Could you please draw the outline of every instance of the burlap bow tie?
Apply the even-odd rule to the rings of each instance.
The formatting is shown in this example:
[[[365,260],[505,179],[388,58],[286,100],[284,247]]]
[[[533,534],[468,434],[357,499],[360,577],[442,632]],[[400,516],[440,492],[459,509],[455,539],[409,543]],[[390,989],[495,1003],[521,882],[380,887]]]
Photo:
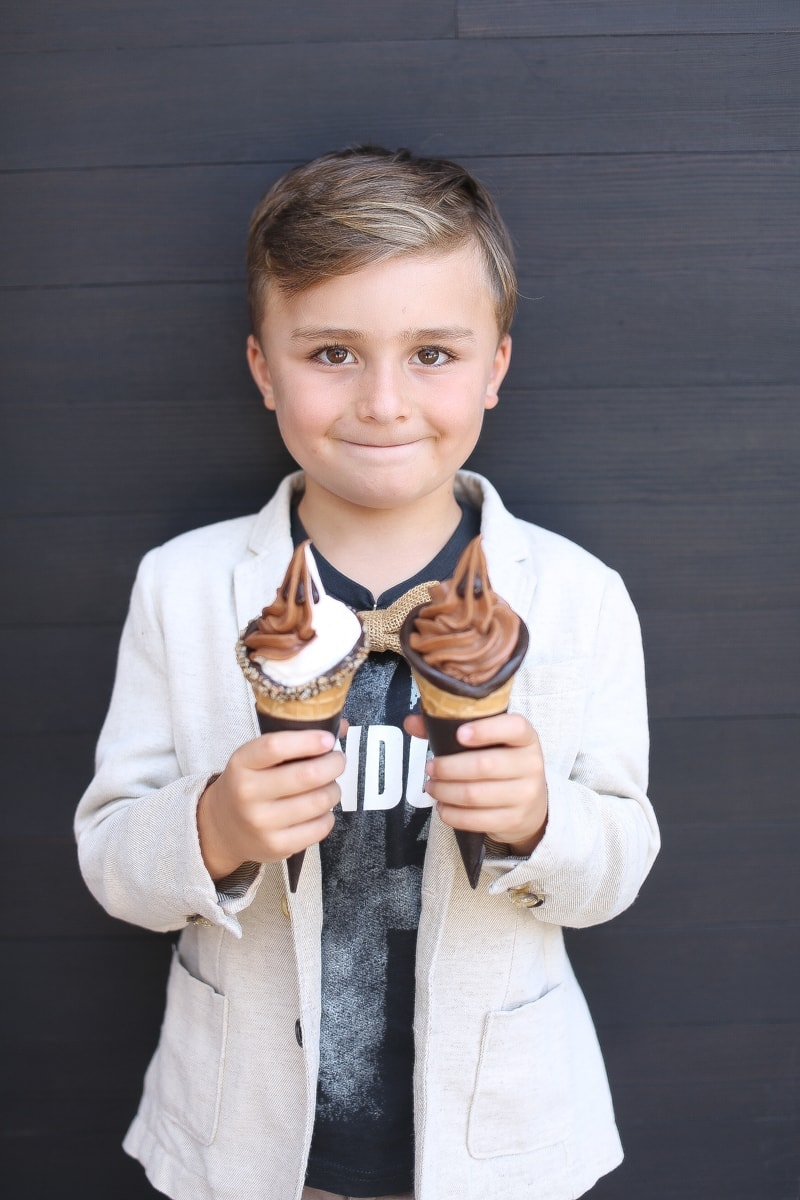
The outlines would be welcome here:
[[[430,600],[430,589],[436,585],[437,581],[429,581],[413,587],[384,609],[363,610],[358,613],[364,628],[369,650],[377,652],[388,650],[402,654],[399,638],[399,632],[407,616],[413,608]]]

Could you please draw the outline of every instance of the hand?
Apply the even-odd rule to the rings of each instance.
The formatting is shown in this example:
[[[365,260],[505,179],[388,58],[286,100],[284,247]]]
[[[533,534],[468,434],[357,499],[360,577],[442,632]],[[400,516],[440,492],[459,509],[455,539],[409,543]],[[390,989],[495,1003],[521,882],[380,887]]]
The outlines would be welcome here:
[[[428,762],[426,791],[435,799],[441,819],[454,828],[486,833],[492,840],[508,844],[515,855],[528,856],[543,837],[547,819],[547,793],[542,752],[537,733],[521,714],[507,713],[467,722],[458,729],[457,740],[465,749],[459,753],[435,757]],[[422,715],[412,714],[403,722],[407,732],[418,737],[427,737]]]
[[[319,730],[289,730],[266,734],[241,746],[231,757],[223,773],[207,787],[198,804],[197,819],[202,857],[213,880],[223,879],[245,861],[266,862],[284,858],[324,839],[334,826],[333,809],[341,798],[337,778],[344,772],[345,760],[331,733]]]

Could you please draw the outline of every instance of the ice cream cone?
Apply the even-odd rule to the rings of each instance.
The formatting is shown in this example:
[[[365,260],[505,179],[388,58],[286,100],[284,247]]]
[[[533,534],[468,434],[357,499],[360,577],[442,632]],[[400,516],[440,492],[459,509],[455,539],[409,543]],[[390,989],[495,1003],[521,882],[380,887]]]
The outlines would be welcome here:
[[[529,636],[525,623],[491,590],[478,538],[463,553],[453,578],[432,590],[431,601],[418,606],[408,615],[399,633],[401,645],[420,693],[420,704],[431,748],[436,757],[457,753],[467,749],[457,741],[457,728],[469,721],[502,713],[508,710],[513,680],[528,650]],[[456,829],[455,836],[471,887],[477,887],[485,852],[484,834]],[[486,678],[481,629],[492,625],[486,614],[502,605],[504,622],[510,634],[501,660],[495,666],[497,637],[493,636],[495,659],[490,659],[489,674]],[[428,658],[447,659],[450,645],[456,665],[447,671]],[[420,635],[420,625],[430,627]],[[480,677],[476,683],[469,675]]]
[[[257,718],[261,734],[294,729],[316,729],[327,730],[337,736],[344,706],[351,683],[357,669],[368,655],[363,636],[343,662],[327,677],[315,680],[299,689],[280,687],[263,675],[248,657],[243,635],[237,645],[237,658],[254,691]],[[305,855],[304,850],[288,857],[287,864],[290,892],[296,892]]]
[[[470,694],[446,690],[442,685],[445,681],[452,688],[458,681],[448,679],[438,671],[435,684],[430,677],[431,668],[409,647],[401,630],[401,641],[420,695],[420,704],[430,746],[435,756],[458,753],[467,749],[457,741],[457,730],[461,725],[475,719],[507,712],[513,681],[513,676],[524,658],[528,644],[528,630],[521,622],[519,640],[509,667],[513,673],[485,696],[471,694],[482,689],[470,688]],[[484,833],[455,829],[455,836],[470,885],[476,889],[485,855]],[[414,611],[406,621],[413,622]]]
[[[243,673],[253,689],[259,728],[262,734],[294,729],[322,729],[337,735],[347,695],[355,673],[368,654],[365,636],[358,617],[346,606],[326,596],[306,543],[295,552],[274,604],[247,625],[236,645],[236,656]],[[319,636],[324,645],[314,647],[315,662],[319,665],[319,654],[326,651],[326,629],[321,629],[320,602],[324,599],[323,615],[344,610],[348,616],[343,633],[350,649],[329,667],[309,677],[303,669],[303,655],[307,645]],[[305,850],[288,857],[287,863],[290,891],[297,891]],[[341,655],[341,628],[333,642]],[[282,651],[281,644],[285,640],[291,644],[289,652]],[[262,651],[259,642],[266,642],[267,648]]]

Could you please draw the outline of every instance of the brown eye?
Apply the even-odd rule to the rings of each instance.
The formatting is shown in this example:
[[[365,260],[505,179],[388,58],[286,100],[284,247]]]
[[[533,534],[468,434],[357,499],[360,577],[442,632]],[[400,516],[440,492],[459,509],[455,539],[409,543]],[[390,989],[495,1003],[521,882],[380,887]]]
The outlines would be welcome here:
[[[439,366],[448,360],[448,356],[445,351],[434,347],[424,347],[417,352],[416,357],[420,364],[426,366]]]
[[[347,361],[349,352],[345,347],[327,347],[323,352],[323,356],[324,360],[332,365],[342,365]]]

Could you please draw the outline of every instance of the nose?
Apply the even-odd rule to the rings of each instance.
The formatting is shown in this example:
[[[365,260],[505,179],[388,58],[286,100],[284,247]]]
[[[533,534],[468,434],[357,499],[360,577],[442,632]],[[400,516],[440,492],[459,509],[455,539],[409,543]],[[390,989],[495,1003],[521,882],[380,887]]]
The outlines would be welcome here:
[[[410,402],[407,389],[408,383],[401,369],[393,364],[374,364],[369,370],[365,371],[361,379],[361,389],[358,400],[358,415],[362,420],[385,424],[406,419],[410,413]]]

